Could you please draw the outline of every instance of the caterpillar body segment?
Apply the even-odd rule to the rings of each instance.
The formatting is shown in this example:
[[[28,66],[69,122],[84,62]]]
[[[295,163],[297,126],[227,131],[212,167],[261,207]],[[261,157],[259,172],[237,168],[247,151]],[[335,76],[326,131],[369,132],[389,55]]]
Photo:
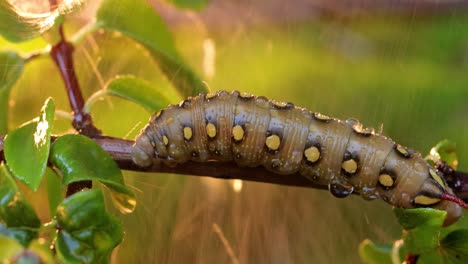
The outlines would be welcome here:
[[[237,92],[221,91],[189,98],[178,105],[172,105],[152,116],[149,123],[137,137],[132,156],[135,163],[143,168],[159,162],[169,166],[175,166],[190,161],[204,162],[209,161],[233,161],[241,167],[261,167],[285,177],[290,174],[299,173],[315,183],[329,186],[330,192],[337,197],[345,197],[354,192],[369,200],[380,198],[392,205],[405,208],[424,207],[432,207],[447,211],[446,225],[456,221],[462,214],[461,208],[458,204],[442,199],[447,195],[454,195],[443,179],[419,154],[396,143],[390,139],[362,126],[358,121],[351,119],[344,121],[333,118],[298,107],[290,103],[282,103],[267,99]]]

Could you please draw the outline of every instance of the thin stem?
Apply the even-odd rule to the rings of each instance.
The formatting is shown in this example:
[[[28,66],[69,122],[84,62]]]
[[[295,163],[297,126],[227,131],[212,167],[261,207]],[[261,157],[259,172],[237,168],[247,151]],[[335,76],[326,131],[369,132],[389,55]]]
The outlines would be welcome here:
[[[40,50],[35,51],[25,55],[24,57],[25,63],[27,63],[39,58],[46,55],[50,55],[49,54],[51,50],[51,49],[49,45],[44,48]]]
[[[83,108],[83,112],[88,113],[90,113],[90,110],[91,106],[99,100],[103,98],[107,93],[107,91],[101,89],[91,95],[87,100]]]
[[[51,55],[60,72],[66,88],[71,108],[74,114],[74,119],[72,123],[73,127],[80,133],[92,137],[99,135],[102,132],[93,125],[91,116],[87,113],[83,112],[84,101],[78,81],[75,73],[73,59],[73,54],[74,48],[71,43],[67,42],[64,37],[62,25],[60,27],[60,33],[62,40],[51,48]]]

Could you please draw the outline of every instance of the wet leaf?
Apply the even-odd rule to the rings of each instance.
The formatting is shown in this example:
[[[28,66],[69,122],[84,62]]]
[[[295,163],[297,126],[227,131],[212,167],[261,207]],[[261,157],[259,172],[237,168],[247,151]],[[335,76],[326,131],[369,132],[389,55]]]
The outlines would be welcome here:
[[[437,210],[429,208],[407,209],[395,208],[394,211],[400,223],[404,229],[403,236],[405,250],[414,254],[420,254],[425,252],[429,252],[436,249],[438,247],[443,223],[446,215],[446,211]]]
[[[392,264],[391,255],[392,250],[392,246],[386,245],[382,245],[376,244],[368,239],[367,239],[360,243],[359,252],[360,256],[364,263],[369,264]]]
[[[14,5],[8,1],[0,1],[0,35],[9,40],[9,41],[18,42],[24,41],[35,37],[43,33],[49,29],[55,24],[57,19],[62,15],[70,13],[79,9],[84,4],[85,0],[72,0],[70,1],[61,1],[57,8],[52,11],[43,12],[42,10],[23,10],[25,7],[20,6],[21,0],[18,5]]]
[[[0,52],[0,134],[6,134],[8,131],[8,127],[9,93],[11,89],[21,75],[24,67],[24,60],[17,53],[11,52]]]
[[[4,141],[4,151],[7,164],[12,174],[27,185],[33,190],[37,190],[43,176],[47,163],[50,147],[50,137],[53,123],[55,107],[53,100],[49,97],[46,101],[41,111],[41,115],[36,119],[24,125],[8,134]]]
[[[40,226],[40,222],[32,206],[26,201],[12,176],[5,165],[1,162],[0,167],[0,235],[7,236],[13,238],[25,246],[27,246],[31,240],[37,236],[37,230]]]
[[[136,205],[135,195],[126,187],[120,170],[111,156],[92,140],[83,135],[65,135],[59,138],[53,143],[51,151],[50,159],[53,165],[58,168],[62,175],[64,184],[69,184],[73,182],[89,180],[95,180],[99,181],[109,188],[116,207],[123,213],[129,213],[133,211]]]
[[[171,102],[171,101],[144,80],[133,77],[127,76],[121,76],[123,77],[118,77],[112,80],[108,83],[106,92],[111,95],[117,96],[137,103],[152,113],[158,111],[163,108],[167,107]]]
[[[119,8],[115,9],[115,1],[111,0],[106,0],[102,4],[97,14],[97,23],[107,30],[118,31],[140,43],[149,50],[152,57],[159,65],[162,71],[172,83],[181,95],[184,98],[191,95],[196,95],[207,90],[205,85],[197,75],[183,60],[176,50],[171,34],[162,20],[149,4],[149,3],[143,0],[123,0],[119,1]]]
[[[78,192],[64,200],[61,205],[57,208],[57,223],[60,229],[56,242],[56,247],[59,257],[67,263],[107,263],[112,250],[122,241],[123,235],[121,224],[105,211],[104,201],[101,190],[88,190],[86,191]]]

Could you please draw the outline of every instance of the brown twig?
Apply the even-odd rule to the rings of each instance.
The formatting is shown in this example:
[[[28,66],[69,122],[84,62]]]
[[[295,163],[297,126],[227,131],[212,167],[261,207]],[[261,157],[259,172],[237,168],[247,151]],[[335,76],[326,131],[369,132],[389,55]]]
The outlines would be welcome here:
[[[121,169],[128,170],[161,173],[170,173],[197,176],[205,176],[223,179],[238,179],[250,181],[262,182],[293,186],[317,188],[326,190],[327,186],[318,185],[299,174],[287,175],[280,175],[270,172],[265,169],[260,167],[252,168],[244,168],[240,167],[234,162],[206,162],[202,163],[190,161],[176,167],[170,167],[163,165],[156,165],[146,168],[139,167],[134,164],[131,157],[131,152],[134,141],[130,140],[126,140],[110,137],[100,137],[94,139],[100,146],[110,154],[117,163]]]
[[[131,155],[132,147],[134,141],[105,136],[94,138],[95,142],[101,146],[116,162],[121,169],[125,170],[149,172],[160,173],[172,173],[177,174],[217,178],[222,179],[238,179],[250,181],[270,183],[283,185],[315,188],[322,189],[326,189],[326,186],[318,185],[307,179],[299,174],[289,175],[279,175],[268,171],[260,167],[254,168],[242,168],[238,166],[233,162],[208,162],[202,163],[192,162],[188,162],[174,168],[163,165],[154,165],[148,168],[142,168],[135,165],[132,160]],[[0,135],[0,161],[4,160],[3,155],[3,136]],[[54,135],[50,141],[55,141],[58,137]],[[76,187],[83,187],[81,184]]]

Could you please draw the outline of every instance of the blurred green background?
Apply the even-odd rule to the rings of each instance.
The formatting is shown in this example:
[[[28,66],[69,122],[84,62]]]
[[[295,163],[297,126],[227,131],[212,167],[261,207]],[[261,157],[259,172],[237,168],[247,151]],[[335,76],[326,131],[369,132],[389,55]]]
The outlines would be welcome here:
[[[446,138],[456,142],[460,159],[460,170],[468,170],[468,66],[468,18],[463,10],[435,14],[387,13],[352,17],[307,15],[284,17],[282,12],[275,13],[268,19],[244,19],[261,17],[262,9],[256,5],[238,11],[240,15],[223,17],[218,5],[209,6],[200,13],[179,10],[152,0],[156,10],[161,13],[171,27],[179,50],[187,61],[203,78],[211,90],[240,90],[282,101],[286,101],[342,119],[357,118],[366,126],[373,127],[400,143],[426,154],[433,145]],[[124,172],[126,181],[136,193],[139,202],[135,213],[128,215],[115,214],[124,222],[125,239],[113,256],[113,263],[235,263],[232,256],[241,263],[359,263],[358,244],[366,238],[381,242],[390,242],[399,238],[401,232],[390,207],[381,201],[365,202],[358,196],[340,200],[331,196],[327,191],[244,182],[240,191],[234,189],[233,182],[207,178],[173,175]],[[118,34],[98,32],[89,36],[76,48],[75,59],[78,77],[86,98],[116,75],[131,74],[146,79],[177,103],[181,100],[144,49],[134,42]],[[60,76],[49,58],[42,58],[27,64],[24,74],[12,92],[10,127],[15,127],[36,116],[45,99],[50,96],[54,97],[58,109],[70,111]],[[150,113],[132,103],[116,98],[108,98],[91,107],[95,124],[107,134],[131,139],[135,137],[148,120]],[[87,19],[85,11],[65,20],[68,32],[72,32]],[[55,133],[71,132],[68,119],[57,117]],[[36,205],[43,219],[47,218],[46,202],[39,198]],[[42,189],[37,196],[47,197]]]

